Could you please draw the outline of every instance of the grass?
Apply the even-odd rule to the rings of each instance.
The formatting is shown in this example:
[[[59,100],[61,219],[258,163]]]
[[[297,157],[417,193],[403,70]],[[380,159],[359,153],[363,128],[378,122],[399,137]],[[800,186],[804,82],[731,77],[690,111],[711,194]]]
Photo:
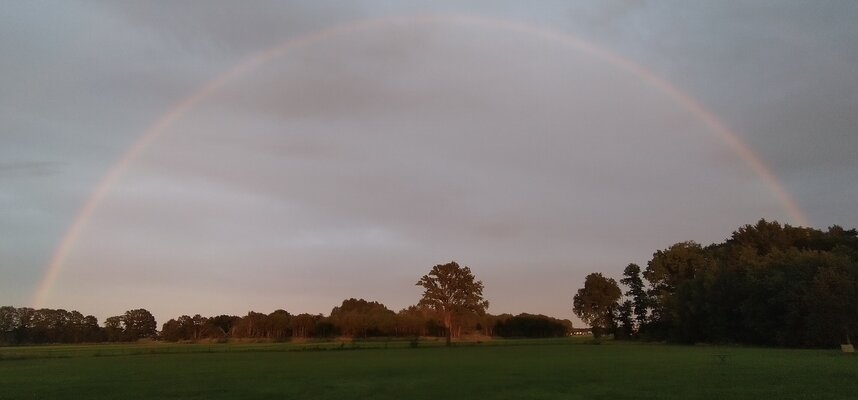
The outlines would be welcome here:
[[[858,397],[858,359],[833,350],[791,350],[734,347],[678,346],[609,342],[598,346],[567,339],[562,340],[496,341],[445,348],[438,343],[423,344],[415,350],[405,341],[381,341],[353,343],[163,344],[48,346],[0,348],[0,399],[35,398],[124,398],[192,398],[423,399],[489,398],[498,399],[845,399]],[[724,362],[716,354],[726,355]]]

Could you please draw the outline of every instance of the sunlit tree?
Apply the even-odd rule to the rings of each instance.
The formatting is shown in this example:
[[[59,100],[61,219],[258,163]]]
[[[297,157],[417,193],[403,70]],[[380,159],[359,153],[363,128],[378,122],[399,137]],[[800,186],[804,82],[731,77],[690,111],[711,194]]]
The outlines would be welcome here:
[[[477,281],[469,268],[460,266],[455,261],[447,264],[434,266],[428,274],[420,278],[415,285],[424,287],[424,292],[419,304],[432,309],[441,314],[446,331],[446,343],[449,347],[451,342],[455,315],[459,313],[473,313],[480,314],[484,313],[490,303],[482,298],[483,288],[482,281]]]

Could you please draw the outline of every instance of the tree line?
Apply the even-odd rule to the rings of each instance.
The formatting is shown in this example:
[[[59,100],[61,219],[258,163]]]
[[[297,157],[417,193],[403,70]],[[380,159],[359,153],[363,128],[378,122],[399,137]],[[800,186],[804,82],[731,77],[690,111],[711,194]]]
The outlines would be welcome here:
[[[78,343],[111,342],[132,341],[155,336],[156,323],[154,317],[145,308],[126,311],[123,315],[110,317],[105,320],[104,326],[99,325],[97,318],[91,315],[86,316],[75,310],[69,311],[61,309],[35,309],[27,307],[18,308],[3,305],[0,309],[0,344]]]
[[[594,329],[594,334],[613,334],[617,337],[680,342],[734,343],[794,347],[825,347],[851,342],[858,331],[858,233],[855,229],[847,230],[835,225],[825,231],[761,220],[754,225],[744,225],[723,242],[704,246],[692,241],[677,243],[665,249],[656,251],[643,270],[636,263],[626,266],[619,282],[600,273],[589,274],[573,299],[573,311]]]
[[[482,283],[476,280],[469,268],[452,262],[435,266],[416,283],[425,290],[422,299],[416,304],[395,312],[379,302],[350,298],[333,308],[329,315],[301,313],[296,315],[280,308],[268,314],[252,311],[243,316],[221,315],[208,317],[183,315],[163,323],[158,331],[154,316],[145,309],[130,310],[121,315],[107,318],[101,327],[94,316],[84,316],[76,311],[6,307],[0,307],[0,344],[74,343],[93,342],[124,342],[148,339],[176,342],[183,341],[250,339],[279,341],[300,338],[329,338],[343,336],[358,338],[383,337],[412,337],[425,336],[446,337],[448,344],[452,338],[468,335],[477,335],[507,337],[564,337],[572,328],[571,322],[542,315],[522,314],[515,316],[509,314],[493,315],[486,312],[489,303],[482,299]]]
[[[852,342],[858,330],[858,230],[832,226],[825,231],[761,220],[754,225],[744,225],[723,242],[704,246],[689,240],[655,252],[644,268],[632,263],[626,266],[619,281],[599,273],[591,273],[572,299],[573,312],[593,328],[593,335],[611,334],[618,338],[682,342],[736,343],[796,347],[820,347]],[[154,317],[146,309],[136,309],[106,319],[102,327],[94,316],[64,310],[0,307],[0,344],[105,342],[109,341],[133,341],[146,338],[169,341],[249,339],[276,340],[346,336],[355,338],[432,336],[445,337],[448,345],[453,338],[474,334],[505,337],[551,337],[567,335],[572,329],[572,322],[535,314],[488,314],[488,302],[482,298],[483,286],[468,268],[453,262],[435,266],[415,283],[424,290],[419,303],[395,312],[379,302],[351,298],[332,309],[329,315],[303,313],[294,315],[281,308],[268,314],[251,311],[246,315],[182,316],[166,321],[159,331]]]

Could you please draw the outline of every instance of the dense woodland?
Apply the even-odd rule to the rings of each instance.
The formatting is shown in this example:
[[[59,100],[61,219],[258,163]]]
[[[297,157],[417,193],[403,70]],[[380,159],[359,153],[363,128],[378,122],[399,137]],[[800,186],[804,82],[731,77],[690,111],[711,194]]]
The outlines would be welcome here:
[[[597,272],[587,276],[583,286],[572,298],[573,311],[593,328],[595,336],[611,334],[618,338],[682,342],[736,343],[798,347],[831,346],[854,340],[858,327],[858,232],[834,226],[825,231],[763,221],[739,228],[724,242],[707,246],[685,241],[655,252],[644,269],[629,263],[618,282]],[[158,329],[155,319],[146,309],[136,309],[106,319],[102,327],[95,317],[64,310],[0,307],[0,344],[111,342],[147,339],[169,341],[234,340],[290,340],[300,338],[446,336],[448,344],[452,338],[470,335],[509,337],[560,337],[572,331],[572,322],[541,315],[492,315],[486,312],[489,303],[482,299],[483,286],[468,269],[453,262],[436,266],[416,283],[425,290],[419,303],[396,312],[378,302],[352,298],[333,308],[329,315],[292,314],[282,308],[267,314],[252,311],[243,316],[221,315],[208,317],[184,315],[167,321]]]
[[[593,327],[595,334],[613,333],[618,337],[681,342],[737,343],[794,347],[826,347],[853,341],[858,330],[858,232],[834,226],[825,231],[810,228],[796,227],[763,220],[754,225],[747,225],[734,232],[725,242],[703,246],[694,242],[682,242],[655,252],[643,270],[638,265],[630,264],[624,270],[620,283],[599,273],[590,274],[573,299],[574,312]]]
[[[144,339],[153,339],[173,342],[190,341],[240,339],[253,339],[278,341],[296,338],[330,338],[343,336],[356,338],[433,336],[444,337],[447,332],[441,316],[436,311],[415,305],[396,312],[377,302],[360,299],[348,299],[333,309],[329,316],[308,314],[293,314],[281,309],[267,314],[252,311],[243,316],[223,315],[209,317],[184,315],[165,322],[158,331],[155,318],[145,309],[131,310],[122,315],[108,318],[102,327],[94,316],[84,316],[76,311],[5,307],[0,307],[0,343],[8,344],[123,342]],[[557,337],[566,335],[572,327],[571,322],[540,315],[523,314],[516,316],[508,315],[458,315],[451,336],[480,335],[507,337]]]

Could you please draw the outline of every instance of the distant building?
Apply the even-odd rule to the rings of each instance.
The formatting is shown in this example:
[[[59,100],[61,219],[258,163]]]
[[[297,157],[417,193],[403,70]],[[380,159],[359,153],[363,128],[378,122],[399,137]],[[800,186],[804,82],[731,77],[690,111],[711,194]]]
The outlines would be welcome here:
[[[592,335],[592,331],[591,328],[573,328],[570,332],[569,336],[588,336]]]

